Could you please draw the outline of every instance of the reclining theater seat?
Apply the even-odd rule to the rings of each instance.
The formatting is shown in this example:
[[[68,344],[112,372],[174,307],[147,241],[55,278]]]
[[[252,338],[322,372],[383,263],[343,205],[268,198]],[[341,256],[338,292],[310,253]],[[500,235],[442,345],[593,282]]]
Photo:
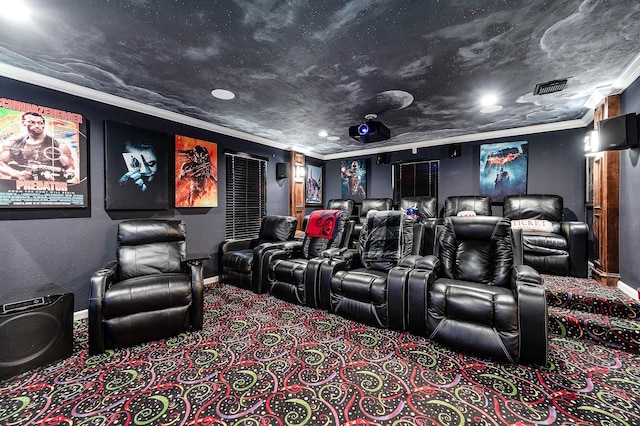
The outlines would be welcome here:
[[[563,221],[563,197],[556,195],[529,194],[527,195],[508,195],[504,199],[503,215],[511,219],[513,227],[522,228],[524,247],[524,263],[531,266],[539,272],[548,274],[586,278],[588,273],[588,256],[587,252],[588,238],[588,227],[585,223],[579,222]]]
[[[327,203],[326,210],[342,210],[346,212],[349,218],[352,216],[355,205],[355,201],[351,199],[330,199]],[[303,232],[306,228],[307,223],[309,219],[309,215],[305,215],[302,226]]]
[[[234,285],[238,287],[251,290],[257,293],[264,293],[263,283],[266,279],[267,269],[266,271],[265,257],[268,251],[279,248],[286,242],[294,240],[297,224],[297,219],[291,216],[267,215],[262,220],[258,238],[248,239],[225,240],[219,246],[219,267],[221,272],[220,277],[222,283]]]
[[[462,212],[473,212],[477,215],[492,216],[491,200],[490,197],[484,196],[452,196],[446,198],[441,216],[444,217],[456,216]]]
[[[118,240],[117,260],[110,262],[92,275],[88,311],[89,339],[89,353],[94,354],[102,353],[106,349],[123,347],[173,336],[185,331],[201,330],[203,322],[203,294],[202,261],[185,262],[186,250],[186,235],[184,222],[175,220],[138,219],[121,221],[118,226]]]
[[[366,198],[362,200],[359,212],[358,219],[355,224],[352,236],[352,248],[355,248],[359,240],[362,228],[366,220],[368,212],[372,210],[384,211],[391,210],[393,206],[393,200],[390,198]]]
[[[520,231],[511,229],[509,219],[493,216],[455,217],[444,218],[444,225],[439,227],[435,255],[422,257],[417,263],[407,279],[409,304],[408,313],[409,332],[422,335],[458,350],[475,353],[499,360],[546,365],[548,348],[547,339],[547,304],[542,278],[533,268],[522,264],[522,247]]]
[[[339,249],[348,245],[353,227],[353,221],[349,220],[349,215],[344,210],[316,210],[311,213],[303,240],[285,244],[283,248],[272,251],[268,256],[268,278],[264,284],[265,290],[271,294],[286,301],[316,308],[320,307],[318,288],[318,277],[321,263],[325,260],[320,255],[327,249]],[[329,310],[328,306],[322,308]]]
[[[437,226],[443,222],[438,217],[438,203],[436,197],[428,196],[416,196],[414,197],[405,197],[401,198],[400,206],[400,210],[408,214],[415,211],[415,215],[416,221],[422,226],[413,228],[421,232],[420,240],[418,240],[423,242],[418,246],[414,241],[413,253],[422,255],[433,254],[433,247],[436,229]]]
[[[358,322],[383,328],[391,328],[401,330],[405,328],[406,297],[405,280],[413,262],[422,256],[411,255],[413,240],[413,232],[414,219],[399,211],[370,211],[363,226],[358,249],[347,250],[341,257],[332,259],[321,266],[320,285],[321,298],[328,293],[329,297],[330,312]]]

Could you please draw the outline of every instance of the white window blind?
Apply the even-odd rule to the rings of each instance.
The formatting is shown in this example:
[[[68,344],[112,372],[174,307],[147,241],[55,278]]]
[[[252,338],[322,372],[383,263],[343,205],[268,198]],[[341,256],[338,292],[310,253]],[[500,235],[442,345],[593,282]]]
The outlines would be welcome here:
[[[266,173],[267,161],[244,154],[225,153],[226,171],[226,199],[225,222],[225,239],[232,239],[253,238],[257,237],[263,217],[266,215]]]
[[[428,161],[400,163],[393,165],[393,174],[394,178],[393,183],[393,197],[394,203],[399,203],[402,197],[413,196],[431,196],[438,197],[439,167],[439,160],[430,160]]]

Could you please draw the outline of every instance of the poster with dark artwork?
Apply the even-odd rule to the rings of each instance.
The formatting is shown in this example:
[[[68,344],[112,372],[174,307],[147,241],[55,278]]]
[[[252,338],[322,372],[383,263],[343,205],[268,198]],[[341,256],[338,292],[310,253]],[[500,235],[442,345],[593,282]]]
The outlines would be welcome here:
[[[323,171],[322,166],[314,165],[307,163],[306,166],[305,204],[310,205],[323,205]]]
[[[524,141],[517,141],[515,142],[510,142],[481,145],[480,152],[480,194],[484,196],[489,196],[493,202],[502,202],[504,196],[514,194],[518,195],[522,194],[526,194],[527,186],[528,142]]]
[[[168,147],[171,139],[169,135],[120,123],[105,121],[105,209],[112,210],[163,209],[168,209]]]
[[[0,97],[0,208],[46,208],[87,207],[89,202],[89,191],[87,167],[87,150],[86,123],[81,115],[48,107]]]
[[[355,159],[353,160],[343,160],[341,163],[342,198],[350,198],[357,202],[361,201],[367,197],[366,191],[367,185],[367,167],[366,160],[362,159]]]
[[[175,207],[218,207],[217,176],[217,144],[176,134],[175,139]]]

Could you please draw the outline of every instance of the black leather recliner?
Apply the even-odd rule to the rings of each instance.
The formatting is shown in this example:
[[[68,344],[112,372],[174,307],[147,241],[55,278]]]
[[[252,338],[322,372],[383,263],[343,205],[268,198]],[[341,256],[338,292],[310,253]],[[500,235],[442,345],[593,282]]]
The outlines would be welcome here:
[[[266,280],[267,272],[265,258],[269,251],[279,248],[286,242],[294,240],[297,224],[297,219],[291,216],[267,215],[262,220],[258,238],[246,239],[224,240],[219,247],[219,258],[220,278],[221,282],[260,293],[264,292],[263,284]]]
[[[492,216],[491,200],[490,197],[484,196],[450,196],[445,199],[445,201],[442,212],[441,217],[445,217],[456,216],[464,211],[471,211],[478,215]]]
[[[355,201],[351,199],[330,199],[327,203],[326,210],[342,210],[346,212],[349,218],[353,215],[353,211],[355,206]],[[304,216],[302,229],[304,232],[309,218],[309,214]]]
[[[355,221],[354,230],[352,234],[352,238],[351,247],[354,248],[357,246],[363,225],[366,221],[367,215],[370,210],[386,211],[392,209],[393,205],[393,200],[390,198],[366,198],[362,200],[356,223]]]
[[[118,240],[117,260],[108,263],[91,277],[88,314],[89,336],[89,352],[93,354],[102,353],[106,349],[125,347],[145,342],[173,336],[185,331],[201,330],[203,322],[203,282],[201,261],[186,262],[186,234],[184,222],[176,220],[137,219],[122,221],[118,226]]]
[[[350,239],[354,224],[345,210],[318,210],[311,213],[303,240],[285,244],[282,248],[269,253],[267,262],[268,278],[265,284],[266,291],[275,296],[286,301],[316,308],[321,307],[319,291],[319,277],[320,265],[324,260],[321,256],[324,251],[330,249],[338,249],[346,247]],[[324,309],[329,310],[328,304],[325,304]]]
[[[370,211],[363,226],[358,249],[348,250],[340,256],[332,257],[330,253],[324,255],[330,259],[321,265],[320,278],[320,298],[329,296],[330,312],[358,322],[383,328],[405,330],[406,294],[405,282],[408,272],[421,256],[411,255],[413,244],[414,220],[401,211]]]
[[[554,275],[569,276],[586,278],[588,273],[588,227],[584,222],[570,221],[563,221],[564,214],[563,199],[560,195],[529,194],[525,195],[510,195],[505,197],[503,201],[503,215],[512,220],[512,226],[518,226],[522,228],[524,247],[524,263],[530,265],[539,272]]]
[[[458,217],[444,218],[444,225],[439,228],[436,256],[426,256],[418,261],[407,279],[409,304],[408,313],[409,330],[461,351],[471,352],[499,360],[546,365],[548,353],[547,332],[547,306],[542,277],[532,267],[522,264],[522,244],[520,231],[511,228],[509,219],[492,216]]]
[[[418,222],[421,226],[420,232],[423,234],[420,240],[422,241],[421,246],[414,245],[414,254],[423,254],[421,255],[433,254],[434,240],[437,226],[443,222],[438,217],[438,202],[436,197],[428,196],[416,196],[414,197],[405,197],[401,198],[400,207],[400,211],[407,212],[407,209],[415,209]]]

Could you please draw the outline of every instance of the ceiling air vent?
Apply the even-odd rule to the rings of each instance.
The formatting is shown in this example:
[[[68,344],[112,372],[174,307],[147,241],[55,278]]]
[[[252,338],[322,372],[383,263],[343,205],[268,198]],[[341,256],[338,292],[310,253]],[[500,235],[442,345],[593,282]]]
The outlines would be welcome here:
[[[534,95],[542,95],[562,91],[566,87],[568,80],[566,77],[565,79],[555,80],[537,84],[534,90]]]

